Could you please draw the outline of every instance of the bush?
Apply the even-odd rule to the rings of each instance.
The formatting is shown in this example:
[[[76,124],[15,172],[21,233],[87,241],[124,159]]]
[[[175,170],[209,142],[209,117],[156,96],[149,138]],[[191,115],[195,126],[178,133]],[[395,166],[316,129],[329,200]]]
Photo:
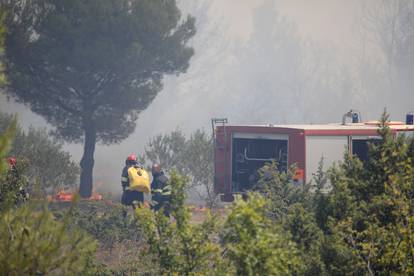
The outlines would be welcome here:
[[[17,124],[13,144],[8,154],[17,157],[18,164],[23,162],[26,168],[24,172],[32,185],[37,179],[43,190],[50,188],[59,188],[76,185],[80,171],[78,165],[72,161],[69,153],[62,150],[62,143],[55,139],[51,139],[46,129],[36,129],[32,127],[25,132]],[[11,122],[12,116],[0,112],[0,132],[3,132]]]
[[[68,231],[70,222],[67,218],[63,222],[57,221],[53,218],[52,213],[45,207],[35,211],[33,204],[27,204],[17,209],[11,209],[1,214],[0,223],[0,269],[3,275],[36,275],[43,274],[62,275],[83,273],[87,271],[88,263],[93,258],[96,246],[95,242],[81,231],[75,228]]]
[[[144,240],[148,247],[143,254],[151,256],[152,262],[157,269],[159,274],[165,274],[192,275],[196,274],[207,275],[273,275],[299,273],[302,269],[298,251],[294,243],[290,238],[289,233],[269,218],[265,206],[268,202],[261,195],[251,194],[247,201],[237,200],[230,209],[230,213],[224,223],[216,216],[207,216],[206,220],[200,224],[192,222],[188,208],[184,205],[186,184],[185,179],[173,172],[170,182],[172,189],[172,196],[171,209],[172,219],[164,216],[162,211],[154,212],[145,208],[138,209],[136,213],[141,225]]]
[[[402,136],[394,137],[387,124],[388,116],[383,114],[378,132],[382,139],[379,143],[370,145],[369,150],[369,159],[363,162],[354,156],[346,154],[343,161],[337,166],[330,168],[327,173],[322,171],[322,162],[315,176],[316,186],[312,189],[293,185],[288,175],[279,172],[272,166],[266,176],[263,172],[258,188],[269,201],[265,206],[271,218],[289,232],[299,251],[304,266],[303,275],[382,275],[399,274],[410,275],[414,273],[414,210],[414,163],[413,150],[414,140]]]
[[[380,125],[379,134],[382,138],[379,143],[370,145],[369,152],[369,158],[365,163],[353,156],[346,156],[343,163],[338,167],[332,169],[330,173],[332,188],[327,197],[329,203],[326,207],[328,215],[324,224],[329,226],[327,235],[336,237],[331,248],[339,247],[341,251],[350,256],[349,263],[344,266],[342,260],[332,260],[331,256],[328,260],[333,271],[343,273],[360,273],[386,275],[394,273],[399,274],[409,275],[414,273],[414,242],[414,202],[413,198],[414,184],[414,159],[410,148],[414,141],[401,136],[394,138],[387,124],[389,116],[384,113]]]
[[[72,214],[72,220],[73,224],[81,228],[90,234],[94,238],[99,241],[100,245],[106,249],[112,250],[115,244],[125,241],[136,242],[140,241],[141,237],[141,234],[137,220],[125,216],[126,208],[120,204],[114,203],[107,203],[103,201],[94,202],[90,201],[83,201],[76,205]],[[63,214],[57,210],[56,207],[52,207],[56,213]]]
[[[7,154],[10,149],[12,144],[11,142],[14,137],[16,130],[17,123],[16,119],[12,119],[9,127],[7,128],[2,136],[0,136],[0,211],[13,205],[20,203],[24,199],[24,195],[21,189],[25,187],[26,182],[24,176],[21,174],[17,174],[15,170],[12,170],[6,162],[6,158]],[[22,169],[20,164],[19,169]]]
[[[213,175],[214,171],[213,166],[213,142],[211,137],[203,130],[198,129],[191,134],[187,139],[182,131],[176,130],[168,134],[153,137],[147,145],[145,149],[145,153],[140,162],[152,164],[159,163],[167,171],[176,170],[181,174],[187,176],[189,184],[188,188],[198,194],[199,198],[205,202],[208,208],[212,208],[216,207],[219,199],[218,195],[214,191]]]
[[[302,266],[296,246],[290,239],[288,233],[284,231],[281,227],[270,220],[266,213],[266,204],[268,203],[263,197],[258,194],[250,193],[247,201],[240,200],[236,200],[226,221],[221,235],[223,244],[229,258],[236,270],[237,275],[291,275],[302,270]]]
[[[95,250],[95,242],[87,235],[75,227],[69,227],[70,223],[70,215],[68,214],[63,217],[63,221],[56,221],[51,212],[44,205],[41,209],[33,203],[26,203],[19,206],[14,206],[15,201],[4,200],[0,212],[0,270],[3,275],[36,275],[51,274],[57,275],[78,274],[87,271]],[[12,186],[9,191],[4,185],[9,183],[6,177],[8,170],[4,160],[5,156],[8,154],[16,127],[16,121],[14,118],[4,134],[0,136],[0,183],[3,199],[10,199],[15,195],[15,191]]]
[[[138,209],[136,213],[142,228],[144,239],[148,246],[146,253],[151,256],[154,267],[158,268],[160,274],[195,275],[193,274],[210,275],[215,275],[223,269],[222,262],[219,255],[220,248],[217,243],[212,242],[212,235],[216,234],[216,220],[209,216],[202,224],[192,224],[190,221],[190,212],[184,204],[185,196],[186,182],[184,178],[173,172],[169,184],[172,188],[171,205],[171,214],[174,221],[170,223],[170,219],[163,214],[162,210],[157,213],[143,207]]]

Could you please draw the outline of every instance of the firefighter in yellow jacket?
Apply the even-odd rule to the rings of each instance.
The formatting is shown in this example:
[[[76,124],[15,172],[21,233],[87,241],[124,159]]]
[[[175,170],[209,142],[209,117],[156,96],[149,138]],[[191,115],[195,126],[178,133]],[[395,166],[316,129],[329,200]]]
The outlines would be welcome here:
[[[136,154],[132,154],[127,157],[125,164],[125,166],[122,171],[121,179],[121,183],[123,191],[122,198],[121,200],[122,204],[129,206],[133,206],[133,208],[135,208],[137,204],[141,203],[141,205],[144,201],[144,196],[143,192],[129,189],[130,187],[130,179],[128,175],[128,172],[129,168],[134,167],[139,167],[137,160]]]

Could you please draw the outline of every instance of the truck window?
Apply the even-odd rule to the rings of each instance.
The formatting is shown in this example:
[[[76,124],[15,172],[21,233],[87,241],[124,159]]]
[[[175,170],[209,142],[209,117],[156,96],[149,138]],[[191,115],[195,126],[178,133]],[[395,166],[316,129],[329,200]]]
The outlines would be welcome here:
[[[267,163],[274,161],[278,164],[278,170],[287,172],[287,162],[288,142],[287,140],[265,139],[233,138],[232,155],[232,188],[233,192],[243,192],[251,189],[258,180],[258,175],[257,171]]]
[[[368,161],[369,156],[368,155],[368,145],[369,143],[373,143],[375,144],[380,142],[382,140],[379,138],[369,138],[365,139],[352,139],[352,154],[357,156],[360,160],[364,162]]]

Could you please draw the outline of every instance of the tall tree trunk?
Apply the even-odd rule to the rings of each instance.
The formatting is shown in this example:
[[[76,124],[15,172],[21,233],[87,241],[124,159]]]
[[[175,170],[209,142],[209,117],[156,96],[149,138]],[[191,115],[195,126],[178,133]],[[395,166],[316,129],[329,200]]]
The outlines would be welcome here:
[[[90,197],[92,194],[93,178],[94,155],[96,140],[96,131],[93,126],[89,125],[89,127],[86,127],[85,131],[84,152],[80,164],[81,170],[79,194],[80,192],[81,197],[86,198]]]

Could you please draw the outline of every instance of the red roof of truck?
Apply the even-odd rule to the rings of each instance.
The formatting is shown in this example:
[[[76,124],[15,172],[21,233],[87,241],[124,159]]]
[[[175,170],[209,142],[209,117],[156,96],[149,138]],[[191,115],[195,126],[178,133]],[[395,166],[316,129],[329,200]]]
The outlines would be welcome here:
[[[356,123],[348,123],[344,125],[340,123],[316,124],[291,124],[275,125],[271,124],[263,125],[227,125],[224,127],[232,129],[235,132],[264,132],[268,133],[275,132],[279,133],[284,131],[301,132],[306,135],[376,135],[379,127],[379,121],[366,121],[368,122]],[[410,132],[414,131],[414,125],[407,125],[401,122],[391,121],[388,124],[393,133],[402,131],[406,131]],[[217,127],[221,128],[222,126]]]

